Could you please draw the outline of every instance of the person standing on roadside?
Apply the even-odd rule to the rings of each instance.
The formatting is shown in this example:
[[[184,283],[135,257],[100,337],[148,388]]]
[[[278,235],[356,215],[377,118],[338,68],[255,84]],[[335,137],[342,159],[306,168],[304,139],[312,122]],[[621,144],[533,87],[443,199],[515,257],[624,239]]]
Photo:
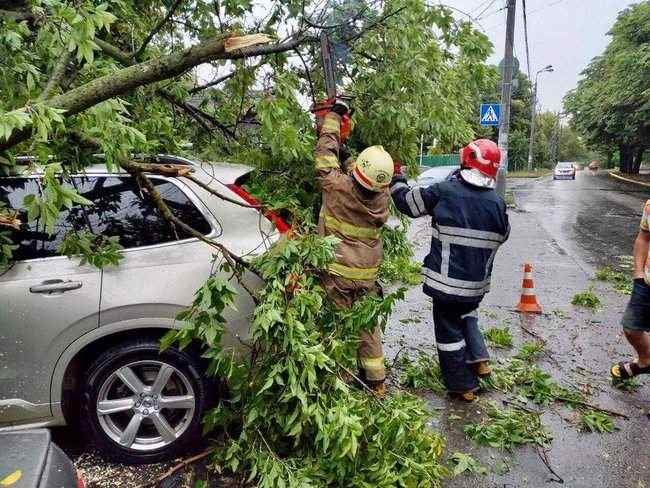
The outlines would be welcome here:
[[[489,291],[492,267],[497,250],[508,239],[510,228],[505,202],[494,190],[496,174],[500,164],[501,152],[494,142],[480,138],[461,150],[461,168],[445,181],[426,187],[410,188],[405,177],[398,174],[391,181],[391,193],[394,203],[401,212],[411,217],[432,216],[433,232],[430,251],[424,261],[424,292],[432,298],[435,333],[442,377],[449,392],[465,401],[473,401],[479,386],[478,377],[490,375],[489,356],[478,322],[477,309],[485,294]]]
[[[612,366],[610,372],[614,381],[621,381],[642,374],[650,374],[650,238],[650,199],[645,204],[640,225],[640,229],[634,243],[634,280],[632,292],[630,299],[622,319],[622,326],[627,340],[637,353],[637,359],[633,361],[622,361]]]

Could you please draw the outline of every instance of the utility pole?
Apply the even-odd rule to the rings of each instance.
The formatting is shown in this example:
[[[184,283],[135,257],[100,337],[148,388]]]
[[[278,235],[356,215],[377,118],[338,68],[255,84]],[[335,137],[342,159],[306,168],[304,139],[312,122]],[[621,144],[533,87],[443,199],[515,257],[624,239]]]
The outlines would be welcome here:
[[[508,141],[510,122],[510,111],[512,87],[513,63],[513,48],[515,21],[516,0],[507,0],[507,15],[504,65],[502,81],[501,114],[499,129],[498,145],[501,150],[502,156],[501,165],[497,174],[496,191],[503,197],[505,196],[506,184],[506,177],[508,169]]]
[[[535,129],[536,121],[537,90],[537,78],[535,81],[532,98],[531,115],[530,133],[527,169],[529,172],[532,171],[532,166],[534,146]]]
[[[558,159],[559,149],[559,138],[560,116],[560,111],[558,111],[555,122],[553,132],[553,136],[551,148],[551,162],[557,163]]]
[[[535,77],[532,99],[531,112],[531,116],[530,137],[529,141],[528,164],[527,168],[530,172],[532,169],[533,154],[536,120],[537,95],[538,85],[538,77],[540,73],[545,72],[552,72],[553,68],[550,64],[544,68],[536,72]]]

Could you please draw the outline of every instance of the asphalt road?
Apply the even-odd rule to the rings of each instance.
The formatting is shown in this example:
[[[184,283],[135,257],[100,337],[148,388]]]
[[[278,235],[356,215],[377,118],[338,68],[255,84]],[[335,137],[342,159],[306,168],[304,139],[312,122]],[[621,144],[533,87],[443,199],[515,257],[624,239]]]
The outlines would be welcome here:
[[[587,434],[578,431],[579,416],[570,409],[555,404],[543,409],[542,421],[554,439],[548,454],[549,463],[568,487],[621,487],[640,488],[650,486],[650,454],[645,448],[650,430],[648,415],[650,392],[645,385],[635,392],[622,392],[609,385],[609,367],[613,362],[631,357],[631,350],[622,337],[619,321],[628,298],[614,291],[611,285],[593,280],[594,271],[603,264],[622,268],[631,253],[643,205],[650,196],[650,192],[615,180],[604,173],[579,172],[576,181],[554,181],[549,177],[532,180],[508,180],[518,207],[510,211],[512,231],[509,241],[500,249],[495,262],[492,289],[480,307],[480,322],[482,329],[507,326],[513,335],[515,346],[512,350],[491,349],[492,358],[497,361],[515,354],[523,342],[543,338],[547,355],[539,361],[539,366],[553,376],[559,384],[580,390],[590,402],[626,415],[629,419],[613,418],[618,430],[611,434]],[[460,476],[445,483],[448,487],[545,487],[555,478],[540,459],[537,450],[529,446],[507,451],[477,446],[464,437],[463,425],[484,419],[484,400],[494,400],[500,403],[504,396],[494,393],[485,393],[478,404],[466,405],[426,392],[419,392],[438,413],[436,424],[447,440],[447,455],[457,451],[471,454],[490,470],[486,476]],[[408,291],[406,300],[398,305],[386,331],[386,355],[407,354],[413,358],[422,352],[435,353],[430,301],[415,287]],[[525,261],[533,264],[537,296],[544,310],[541,316],[523,317],[513,311],[521,293],[522,265]],[[414,223],[409,235],[421,259],[428,251],[431,223],[425,218]],[[595,312],[571,305],[573,295],[591,288],[603,304]],[[398,382],[400,371],[393,371],[393,380]]]
[[[576,181],[562,180],[554,181],[549,177],[538,180],[518,180],[512,186],[518,206],[521,210],[534,214],[545,230],[563,247],[569,251],[584,264],[594,267],[605,265],[618,265],[620,256],[630,256],[633,242],[636,236],[644,204],[650,197],[650,188],[629,184],[613,178],[606,172],[593,173],[587,170],[577,173]]]

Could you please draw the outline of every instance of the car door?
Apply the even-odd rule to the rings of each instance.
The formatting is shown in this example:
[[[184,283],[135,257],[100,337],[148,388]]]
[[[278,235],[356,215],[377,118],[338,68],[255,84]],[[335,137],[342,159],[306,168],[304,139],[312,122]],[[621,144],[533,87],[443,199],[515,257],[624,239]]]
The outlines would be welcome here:
[[[89,178],[96,189],[91,193],[95,205],[89,218],[93,232],[109,236],[117,236],[123,248],[123,258],[118,267],[104,268],[101,300],[100,325],[109,325],[120,328],[161,327],[170,327],[177,313],[191,302],[196,289],[209,277],[212,267],[212,249],[204,243],[190,236],[180,228],[174,228],[160,214],[148,198],[144,198],[134,179],[129,176],[106,175]],[[154,176],[150,178],[173,213],[181,220],[205,235],[217,236],[221,231],[219,225],[209,214],[200,201],[179,181]]]
[[[86,229],[82,208],[76,207],[61,212],[52,235],[47,235],[40,220],[25,223],[26,217],[20,214],[24,223],[20,230],[4,230],[18,247],[14,252],[15,263],[6,269],[0,269],[0,425],[25,422],[48,418],[51,414],[50,395],[50,384],[55,363],[63,351],[73,340],[98,326],[101,271],[91,266],[79,266],[79,260],[57,255],[57,249],[66,234],[71,231],[77,231]],[[25,195],[39,194],[39,180],[35,178],[0,178],[0,201],[10,208],[21,209]]]

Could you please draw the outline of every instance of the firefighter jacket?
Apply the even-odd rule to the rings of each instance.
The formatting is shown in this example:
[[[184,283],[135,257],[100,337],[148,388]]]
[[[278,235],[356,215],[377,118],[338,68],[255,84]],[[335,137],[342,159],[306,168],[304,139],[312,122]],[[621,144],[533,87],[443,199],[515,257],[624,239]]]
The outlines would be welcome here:
[[[331,112],[326,115],[315,150],[315,163],[316,177],[322,192],[322,204],[319,219],[318,230],[320,235],[334,235],[342,241],[337,245],[335,262],[328,267],[329,274],[351,280],[367,282],[369,288],[374,285],[383,254],[380,230],[389,217],[389,189],[379,192],[371,192],[360,187],[348,172],[353,164],[352,157],[344,161],[339,161],[340,141],[340,115]]]
[[[424,292],[435,300],[450,302],[479,302],[489,290],[493,263],[497,250],[508,238],[510,229],[505,202],[494,190],[476,187],[465,182],[457,174],[447,180],[427,187],[410,188],[403,177],[394,177],[391,187],[392,198],[399,210],[410,217],[431,216],[433,229],[430,253],[425,257],[423,270]]]

